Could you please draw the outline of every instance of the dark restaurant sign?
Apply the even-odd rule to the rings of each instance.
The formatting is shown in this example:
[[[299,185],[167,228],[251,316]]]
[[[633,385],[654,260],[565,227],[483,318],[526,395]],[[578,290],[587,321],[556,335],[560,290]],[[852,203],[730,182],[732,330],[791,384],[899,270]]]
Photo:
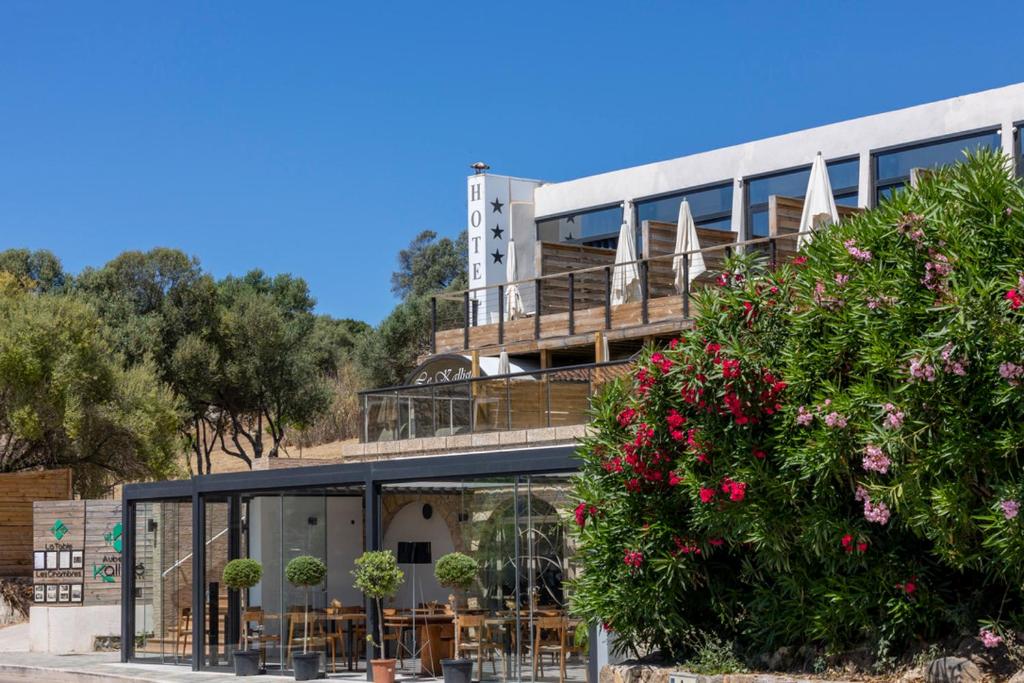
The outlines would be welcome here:
[[[413,385],[454,382],[471,379],[472,374],[472,367],[470,359],[464,356],[453,354],[434,356],[419,366],[411,372],[406,383]]]

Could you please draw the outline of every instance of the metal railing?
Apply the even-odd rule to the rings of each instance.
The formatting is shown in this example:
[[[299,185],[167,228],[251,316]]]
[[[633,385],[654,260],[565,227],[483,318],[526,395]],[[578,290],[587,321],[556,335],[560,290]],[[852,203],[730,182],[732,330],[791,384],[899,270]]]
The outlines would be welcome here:
[[[362,442],[390,441],[417,438],[585,424],[589,419],[589,400],[603,384],[628,372],[630,360],[569,366],[495,376],[480,377],[444,383],[417,384],[369,390],[359,393],[362,417],[360,438]]]
[[[689,318],[693,284],[689,275],[693,256],[700,253],[706,262],[721,264],[734,253],[756,249],[767,257],[769,267],[775,269],[779,260],[780,243],[795,253],[799,237],[811,233],[794,231],[772,236],[728,243],[678,253],[662,254],[625,263],[603,265],[543,275],[529,279],[438,294],[431,298],[431,354],[438,351],[438,332],[462,329],[462,349],[471,349],[470,329],[489,324],[497,327],[494,341],[498,346],[513,341],[525,341],[522,336],[512,340],[507,333],[513,322],[507,319],[505,295],[509,286],[516,285],[527,305],[526,318],[532,319],[531,340],[537,340],[550,336],[570,336],[579,333],[580,299],[589,309],[596,297],[603,299],[598,307],[603,308],[603,322],[597,329],[613,329],[612,283],[614,271],[636,265],[639,277],[639,293],[634,303],[640,303],[640,324],[646,325],[651,322],[649,304],[653,298],[678,297],[680,314],[674,317]],[[665,267],[657,268],[667,261],[670,271],[676,258],[680,258],[683,284],[682,292],[672,289],[672,294],[662,294],[666,289],[664,281],[657,283],[656,291],[652,292],[651,272],[657,269],[664,277]],[[566,322],[560,321],[554,334],[545,335],[545,319],[551,313],[566,313]],[[554,308],[545,301],[546,294],[557,289],[560,301]],[[480,320],[481,301],[493,309],[488,316],[491,320]],[[523,325],[516,325],[517,333],[523,335]],[[705,273],[714,273],[714,269],[709,265]],[[580,282],[588,283],[585,290]]]

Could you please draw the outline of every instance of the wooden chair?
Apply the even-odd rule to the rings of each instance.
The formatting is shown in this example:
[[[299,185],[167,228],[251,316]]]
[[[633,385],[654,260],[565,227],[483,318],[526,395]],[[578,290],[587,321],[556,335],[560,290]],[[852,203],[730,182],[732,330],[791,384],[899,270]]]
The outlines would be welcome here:
[[[303,611],[289,611],[286,616],[288,623],[288,634],[286,654],[286,658],[290,665],[292,656],[293,646],[298,645],[300,649],[305,642],[307,649],[326,649],[328,640],[324,630],[324,620],[320,618],[320,614],[311,610],[308,614],[308,631],[304,624],[307,614],[304,609]],[[309,634],[304,636],[304,631]]]
[[[507,677],[507,664],[504,657],[504,651],[501,643],[493,639],[485,622],[485,615],[479,614],[457,614],[455,618],[455,656],[459,658],[464,652],[475,653],[479,666],[479,678],[483,679],[484,654],[487,654],[492,666],[492,672],[496,673],[496,666],[493,653],[497,652],[502,661],[502,672],[503,678]]]
[[[566,676],[566,663],[569,652],[568,633],[568,622],[565,616],[537,616],[534,620],[534,634],[532,651],[533,659],[533,678],[537,678],[539,668],[540,676],[544,676],[543,663],[543,654],[547,653],[558,656],[560,668],[559,683],[564,683]]]
[[[243,610],[241,618],[239,644],[239,649],[248,649],[251,641],[255,641],[261,653],[261,662],[266,665],[266,657],[267,643],[280,644],[280,635],[265,634],[265,615],[262,607],[250,607]],[[256,629],[249,629],[252,624],[256,625]]]
[[[175,635],[175,655],[184,659],[186,647],[191,644],[192,638],[192,612],[190,607],[184,607],[179,610],[177,625],[169,628],[168,631]]]

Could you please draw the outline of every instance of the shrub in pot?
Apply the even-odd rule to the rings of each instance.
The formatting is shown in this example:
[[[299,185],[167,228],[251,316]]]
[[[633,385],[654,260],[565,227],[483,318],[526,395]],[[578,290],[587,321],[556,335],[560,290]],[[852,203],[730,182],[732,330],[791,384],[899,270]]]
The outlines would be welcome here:
[[[385,658],[384,645],[383,600],[394,596],[404,581],[404,572],[399,568],[394,554],[389,551],[368,551],[355,560],[355,569],[351,572],[355,578],[354,587],[373,600],[375,609],[381,658],[371,660],[374,683],[394,683],[396,659]],[[370,647],[375,645],[373,635],[368,635],[367,640]]]
[[[229,589],[242,591],[242,606],[243,614],[245,609],[244,600],[246,591],[256,585],[262,579],[262,565],[257,561],[249,558],[233,559],[225,566],[222,575],[223,582]],[[244,676],[257,675],[261,673],[260,664],[260,651],[256,649],[243,650],[234,652],[234,663],[236,676]]]
[[[453,611],[457,614],[462,595],[471,587],[479,572],[479,565],[475,559],[465,554],[458,552],[453,552],[440,557],[435,565],[435,577],[442,586],[454,589],[458,593],[452,596]],[[472,675],[472,660],[457,657],[460,653],[456,652],[456,659],[441,659],[445,683],[469,683]]]
[[[306,555],[293,558],[285,567],[285,576],[289,583],[305,590],[305,608],[303,626],[303,652],[293,654],[293,665],[295,680],[302,681],[319,678],[320,653],[308,651],[309,638],[309,588],[318,585],[324,580],[327,570],[325,564],[318,558]]]

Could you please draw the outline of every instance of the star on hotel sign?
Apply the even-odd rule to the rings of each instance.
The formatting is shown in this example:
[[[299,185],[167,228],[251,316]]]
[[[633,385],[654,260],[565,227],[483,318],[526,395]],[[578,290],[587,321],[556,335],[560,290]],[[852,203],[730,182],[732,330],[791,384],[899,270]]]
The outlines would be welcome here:
[[[497,197],[491,204],[492,208],[492,213],[502,213],[502,209],[503,205]]]
[[[492,231],[492,235],[494,239],[502,239],[503,232],[504,232],[500,225],[495,225],[495,227],[491,229]]]
[[[491,255],[493,259],[493,264],[499,264],[503,262],[502,260],[504,255],[497,249]]]

